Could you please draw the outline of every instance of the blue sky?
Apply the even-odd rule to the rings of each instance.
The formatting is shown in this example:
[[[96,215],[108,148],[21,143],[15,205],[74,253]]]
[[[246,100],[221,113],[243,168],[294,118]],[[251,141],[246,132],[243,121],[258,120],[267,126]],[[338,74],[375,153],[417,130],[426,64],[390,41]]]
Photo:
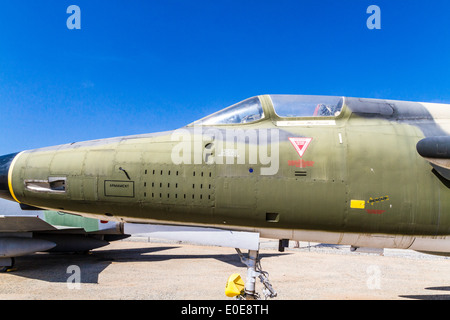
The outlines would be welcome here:
[[[1,1],[0,11],[0,154],[77,141],[175,129],[246,98],[260,94],[303,94],[336,95],[450,103],[450,1],[366,0],[147,0],[121,1],[75,0]],[[81,30],[68,30],[66,8],[77,4],[81,10]],[[381,30],[368,30],[366,22],[370,15],[365,12],[370,5],[378,5],[381,10]]]

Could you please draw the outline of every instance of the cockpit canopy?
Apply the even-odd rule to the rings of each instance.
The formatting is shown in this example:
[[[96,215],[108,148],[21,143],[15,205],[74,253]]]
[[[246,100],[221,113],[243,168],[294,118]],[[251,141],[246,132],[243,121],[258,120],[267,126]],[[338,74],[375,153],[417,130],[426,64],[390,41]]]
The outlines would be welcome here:
[[[206,125],[229,124],[237,124],[248,123],[256,121],[264,118],[264,112],[261,103],[260,99],[258,97],[254,97],[245,100],[238,103],[208,116],[195,122],[194,121],[194,125]]]
[[[275,113],[280,117],[285,117],[289,118],[296,117],[335,117],[340,114],[343,104],[343,97],[327,96],[295,95],[270,95]]]
[[[325,96],[295,95],[270,95],[269,97],[272,103],[272,107],[275,115],[281,118],[316,117],[335,117],[340,114],[343,104],[343,97]],[[192,125],[216,125],[239,124],[251,123],[269,117],[265,114],[260,97],[252,97],[203,118],[193,123]]]

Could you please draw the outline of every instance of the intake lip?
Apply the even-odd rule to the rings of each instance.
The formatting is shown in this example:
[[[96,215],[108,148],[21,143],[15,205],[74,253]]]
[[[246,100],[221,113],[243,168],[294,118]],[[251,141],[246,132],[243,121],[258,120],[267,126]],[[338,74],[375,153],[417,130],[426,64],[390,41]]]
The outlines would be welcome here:
[[[11,164],[13,160],[17,155],[19,153],[12,153],[14,154],[3,155],[5,156],[0,156],[0,198],[6,199],[8,200],[15,201],[15,200],[11,194],[9,188],[8,178],[9,170]]]

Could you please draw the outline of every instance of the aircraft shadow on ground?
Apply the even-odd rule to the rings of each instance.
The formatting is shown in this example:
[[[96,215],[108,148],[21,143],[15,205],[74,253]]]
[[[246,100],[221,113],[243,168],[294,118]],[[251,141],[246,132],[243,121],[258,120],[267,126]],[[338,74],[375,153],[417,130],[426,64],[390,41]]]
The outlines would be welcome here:
[[[406,298],[420,300],[450,300],[450,293],[448,294],[439,294],[419,295],[402,295],[399,297]],[[450,286],[443,286],[441,287],[434,287],[424,288],[427,290],[446,291],[450,292]]]
[[[72,272],[68,267],[73,265],[77,266],[82,270],[88,270],[88,272],[83,272],[83,277],[81,277],[81,283],[98,283],[99,274],[112,263],[143,262],[154,262],[170,260],[179,260],[192,259],[215,259],[224,263],[227,263],[235,267],[246,267],[240,260],[238,254],[206,254],[202,255],[172,254],[159,254],[156,252],[179,248],[175,247],[164,246],[160,247],[121,249],[94,251],[90,254],[56,254],[40,253],[16,258],[16,270],[11,273],[15,276],[51,282],[57,282],[66,283]],[[273,254],[260,254],[261,258],[283,255],[280,253]]]

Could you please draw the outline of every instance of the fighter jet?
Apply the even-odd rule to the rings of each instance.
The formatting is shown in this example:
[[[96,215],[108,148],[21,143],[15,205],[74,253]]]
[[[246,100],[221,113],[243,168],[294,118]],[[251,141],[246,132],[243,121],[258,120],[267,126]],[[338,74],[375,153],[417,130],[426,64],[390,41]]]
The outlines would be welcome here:
[[[123,239],[131,236],[124,233],[123,224],[115,222],[101,221],[94,219],[77,216],[61,212],[42,210],[24,205],[20,206],[12,202],[1,199],[0,204],[0,272],[9,272],[15,270],[15,258],[37,252],[85,252],[108,245],[112,241]]]
[[[0,197],[33,207],[66,212],[103,220],[126,222],[209,227],[236,232],[257,233],[260,237],[350,245],[354,248],[400,248],[440,254],[450,254],[450,105],[345,97],[286,95],[260,95],[243,101],[173,131],[74,143],[6,155],[0,158]],[[229,283],[237,289],[236,295],[251,297],[256,296],[255,281],[259,276],[270,296],[274,295],[265,273],[259,267],[259,248],[252,248],[243,260],[248,266],[247,280],[243,289],[239,281]]]

